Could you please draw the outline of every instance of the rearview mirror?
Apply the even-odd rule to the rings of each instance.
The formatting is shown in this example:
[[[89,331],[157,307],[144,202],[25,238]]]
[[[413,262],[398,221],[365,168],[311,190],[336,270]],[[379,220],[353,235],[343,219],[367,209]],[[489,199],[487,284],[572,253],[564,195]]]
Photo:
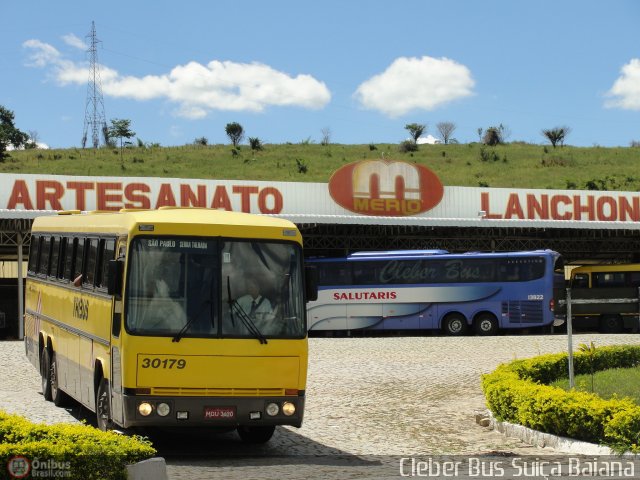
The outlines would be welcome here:
[[[120,260],[109,260],[108,266],[108,270],[107,289],[109,295],[113,295],[120,298],[122,293],[123,279],[124,266],[124,262]]]
[[[315,266],[305,266],[305,286],[306,302],[317,300],[318,296],[318,277],[317,270]]]

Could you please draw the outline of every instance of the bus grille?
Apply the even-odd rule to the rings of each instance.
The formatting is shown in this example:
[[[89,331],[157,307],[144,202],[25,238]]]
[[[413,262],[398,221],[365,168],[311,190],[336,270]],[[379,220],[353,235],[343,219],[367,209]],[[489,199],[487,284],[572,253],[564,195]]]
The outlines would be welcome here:
[[[274,388],[195,388],[173,387],[153,387],[151,395],[196,396],[225,397],[247,396],[245,397],[257,396],[284,396],[285,392],[284,389]]]
[[[502,312],[503,316],[508,315],[509,323],[514,324],[518,324],[541,323],[543,320],[543,301],[511,301],[502,303]]]

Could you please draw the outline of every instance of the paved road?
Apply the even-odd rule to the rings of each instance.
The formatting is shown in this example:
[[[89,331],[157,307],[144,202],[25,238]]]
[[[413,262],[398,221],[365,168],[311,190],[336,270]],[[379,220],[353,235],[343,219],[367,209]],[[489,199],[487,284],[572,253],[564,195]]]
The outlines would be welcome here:
[[[194,432],[189,436],[157,435],[152,438],[160,452],[167,459],[169,479],[221,479],[399,478],[399,457],[413,457],[420,459],[434,455],[545,455],[556,452],[528,446],[474,423],[474,412],[486,409],[480,386],[480,375],[491,371],[500,363],[552,352],[566,351],[567,341],[564,335],[507,335],[492,337],[462,337],[310,338],[310,361],[305,420],[302,428],[279,428],[271,441],[263,446],[245,446],[234,432],[214,435]],[[76,422],[83,417],[83,412],[57,408],[42,398],[38,372],[26,361],[22,342],[0,342],[0,408],[42,422]],[[574,345],[594,341],[597,347],[612,344],[640,344],[640,335],[579,334],[574,336]]]

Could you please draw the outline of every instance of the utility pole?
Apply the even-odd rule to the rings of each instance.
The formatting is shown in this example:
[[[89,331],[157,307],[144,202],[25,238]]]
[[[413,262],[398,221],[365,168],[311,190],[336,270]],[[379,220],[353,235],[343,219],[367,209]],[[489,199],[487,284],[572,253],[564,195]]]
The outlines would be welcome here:
[[[86,36],[89,40],[89,48],[87,52],[89,56],[89,75],[85,111],[84,129],[82,140],[82,148],[86,147],[89,133],[90,134],[93,148],[99,148],[101,133],[105,144],[107,140],[107,128],[104,110],[104,105],[97,53],[97,45],[100,41],[96,38],[95,22],[92,21],[91,32]]]

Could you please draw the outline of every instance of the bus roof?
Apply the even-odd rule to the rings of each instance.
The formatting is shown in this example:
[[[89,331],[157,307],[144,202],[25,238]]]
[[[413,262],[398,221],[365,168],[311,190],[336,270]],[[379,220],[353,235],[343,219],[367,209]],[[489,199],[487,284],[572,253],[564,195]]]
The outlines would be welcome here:
[[[310,258],[309,261],[325,262],[340,261],[382,260],[396,258],[411,259],[428,258],[445,258],[450,259],[474,257],[485,258],[525,257],[547,255],[556,258],[560,256],[560,254],[552,250],[547,249],[545,250],[518,251],[512,252],[480,252],[450,253],[445,250],[403,250],[384,252],[385,251],[371,252],[357,252],[346,257],[330,258]],[[436,253],[423,253],[425,252],[438,252]]]
[[[362,257],[399,256],[415,256],[438,255],[446,254],[450,253],[446,250],[438,249],[432,249],[430,250],[405,250],[383,251],[368,251],[356,252],[349,255],[349,257]]]
[[[640,264],[636,263],[632,264],[603,264],[585,265],[573,268],[570,273],[572,278],[576,274],[582,273],[601,272],[613,272],[640,271]]]
[[[286,239],[301,243],[302,239],[297,227],[290,221],[271,216],[266,216],[204,208],[162,207],[156,210],[140,210],[124,209],[117,212],[61,212],[57,215],[37,217],[33,222],[32,231],[63,232],[109,233],[118,235],[139,233],[157,235],[175,234],[197,236],[227,236],[232,237]]]

